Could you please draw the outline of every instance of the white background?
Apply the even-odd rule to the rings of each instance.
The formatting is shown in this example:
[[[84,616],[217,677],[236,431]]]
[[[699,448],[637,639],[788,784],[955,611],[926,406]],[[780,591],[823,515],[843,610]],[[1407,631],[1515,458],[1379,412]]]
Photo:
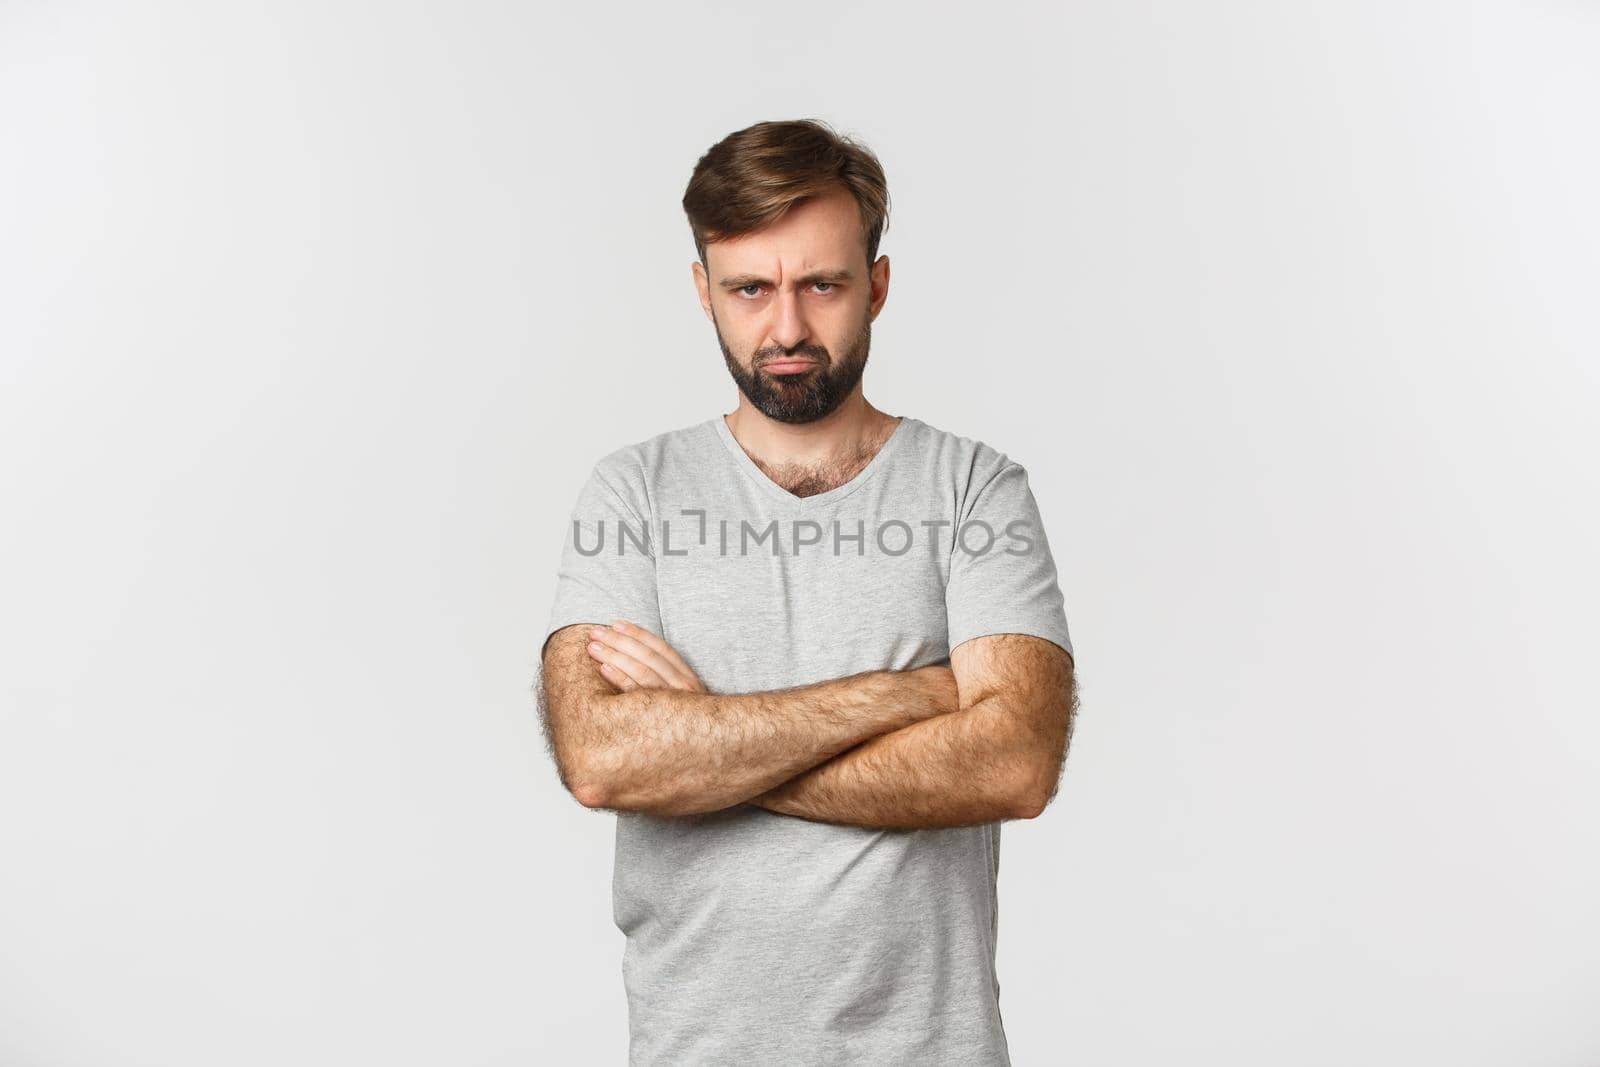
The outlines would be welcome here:
[[[158,4],[3,3],[0,13],[0,1064],[33,1067],[623,1063],[627,1043],[620,936],[610,919],[612,822],[564,794],[542,745],[530,690],[567,513],[590,463],[615,447],[734,408],[737,395],[691,289],[692,246],[679,201],[697,156],[727,132],[766,118],[821,117],[876,149],[890,177],[892,286],[865,381],[874,405],[987,441],[1027,465],[1056,551],[1078,658],[1083,709],[1060,795],[1040,820],[1008,824],[1000,878],[1002,1005],[1017,1065],[1600,1065],[1600,694],[1595,671],[1600,250],[1600,9],[1591,3],[1173,3],[1033,6],[822,5]]]

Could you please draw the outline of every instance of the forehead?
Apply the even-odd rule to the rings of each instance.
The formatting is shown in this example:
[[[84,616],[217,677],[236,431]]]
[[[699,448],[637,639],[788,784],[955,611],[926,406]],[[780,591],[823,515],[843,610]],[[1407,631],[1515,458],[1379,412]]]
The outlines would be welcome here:
[[[707,260],[713,279],[727,274],[751,272],[795,272],[821,268],[856,269],[865,255],[860,210],[853,196],[843,189],[796,204],[776,223],[757,231],[707,245]]]

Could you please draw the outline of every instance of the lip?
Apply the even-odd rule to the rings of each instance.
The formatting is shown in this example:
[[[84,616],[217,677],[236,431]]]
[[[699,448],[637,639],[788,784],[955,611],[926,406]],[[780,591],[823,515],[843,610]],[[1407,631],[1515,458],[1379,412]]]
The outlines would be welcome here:
[[[782,375],[800,373],[818,365],[818,360],[804,358],[797,358],[793,359],[781,359],[768,361],[761,366],[770,373]]]

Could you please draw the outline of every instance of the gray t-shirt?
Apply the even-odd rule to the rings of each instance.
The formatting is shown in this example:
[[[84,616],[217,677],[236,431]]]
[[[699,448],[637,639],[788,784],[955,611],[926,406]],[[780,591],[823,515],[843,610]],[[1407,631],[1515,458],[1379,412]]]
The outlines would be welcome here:
[[[970,638],[995,633],[1037,634],[1071,651],[1062,594],[1025,468],[995,449],[907,416],[854,479],[827,492],[800,498],[773,482],[743,450],[720,415],[613,451],[595,463],[570,516],[547,635],[565,625],[628,619],[665,638],[714,694],[799,686],[870,670],[901,670],[949,662],[950,649]],[[629,1007],[631,1067],[796,1064],[1008,1065],[995,962],[1000,823],[907,831],[877,830],[804,819],[743,804],[700,816],[616,815],[613,918],[626,937],[622,968]]]

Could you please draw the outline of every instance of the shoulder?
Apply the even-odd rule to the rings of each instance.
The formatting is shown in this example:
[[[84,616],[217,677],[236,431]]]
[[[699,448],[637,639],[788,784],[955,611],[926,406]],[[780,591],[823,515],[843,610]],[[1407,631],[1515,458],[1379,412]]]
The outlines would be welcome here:
[[[980,438],[966,435],[916,419],[919,451],[932,466],[936,473],[950,480],[957,488],[980,487],[1009,470],[1013,476],[1026,474],[1025,468],[1018,460],[998,447]]]
[[[719,446],[711,420],[700,421],[668,429],[609,449],[590,461],[589,480],[609,487],[634,506],[647,507],[652,488],[674,470],[692,470],[705,461],[707,449]]]

